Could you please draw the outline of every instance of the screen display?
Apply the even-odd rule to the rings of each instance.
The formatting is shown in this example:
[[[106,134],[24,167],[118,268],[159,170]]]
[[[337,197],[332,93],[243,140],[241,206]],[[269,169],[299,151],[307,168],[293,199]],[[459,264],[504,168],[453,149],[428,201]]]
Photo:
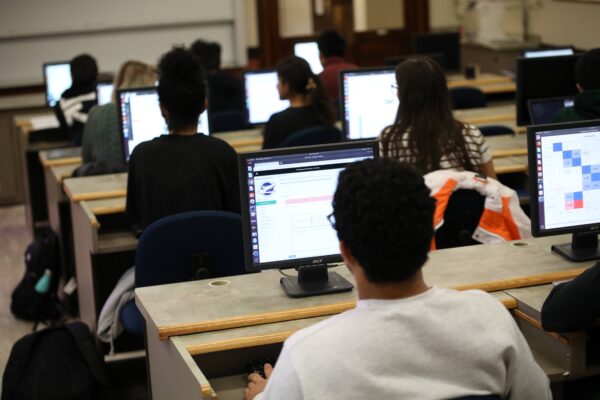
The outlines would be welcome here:
[[[556,98],[554,99],[547,99],[529,100],[529,107],[532,124],[547,124],[552,122],[554,117],[565,107],[573,107],[574,103],[574,98]]]
[[[569,228],[600,223],[600,124],[593,126],[537,131],[535,135],[537,158],[537,186],[539,227],[541,231],[564,228]]]
[[[295,55],[304,59],[308,62],[314,74],[317,75],[323,71],[323,67],[321,63],[319,55],[320,53],[316,42],[305,42],[303,43],[296,43],[294,46],[294,53]]]
[[[112,99],[113,88],[113,84],[111,83],[98,83],[97,88],[97,99],[98,105],[102,105],[110,103]]]
[[[549,57],[572,55],[574,54],[573,48],[558,48],[556,49],[530,50],[524,52],[524,57],[528,58]]]
[[[262,124],[267,122],[272,114],[285,110],[290,105],[288,100],[280,100],[277,88],[278,79],[276,71],[263,71],[259,72],[248,72],[244,74],[245,85],[246,105],[250,124]]]
[[[69,63],[53,63],[44,65],[44,76],[46,87],[46,92],[47,104],[52,107],[60,100],[62,93],[70,87],[72,83],[72,81]]]
[[[157,88],[149,88],[121,91],[119,91],[119,106],[121,117],[121,126],[124,145],[124,151],[127,161],[133,150],[139,143],[150,140],[161,135],[169,133],[166,123],[161,113],[159,103]],[[210,131],[208,121],[207,113],[203,112],[199,118],[197,132],[209,135]]]
[[[335,255],[339,255],[339,245],[336,233],[327,218],[332,212],[332,201],[340,172],[350,163],[376,157],[376,145],[363,144],[352,148],[320,151],[316,147],[292,154],[279,155],[257,154],[255,158],[249,157],[244,160],[248,182],[245,186],[251,239],[253,265]]]
[[[393,68],[379,70],[359,70],[342,72],[343,108],[344,129],[346,137],[351,140],[373,138],[378,137],[384,128],[393,124],[398,111],[399,101],[397,95],[395,72]]]

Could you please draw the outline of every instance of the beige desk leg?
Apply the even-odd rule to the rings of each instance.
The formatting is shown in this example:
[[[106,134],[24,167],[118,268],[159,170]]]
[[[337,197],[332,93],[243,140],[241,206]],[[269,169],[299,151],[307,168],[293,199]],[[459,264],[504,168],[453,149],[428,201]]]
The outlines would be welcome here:
[[[96,332],[96,327],[97,319],[92,270],[91,257],[96,242],[97,244],[97,229],[90,224],[89,217],[83,209],[80,203],[75,203],[71,202],[71,210],[73,234],[75,245],[75,261],[77,285],[77,292],[80,316],[81,320],[89,326],[92,332]]]
[[[198,369],[192,357],[185,351],[185,347],[181,346],[178,348],[171,339],[162,341],[159,340],[157,327],[151,322],[145,321],[145,327],[147,364],[148,378],[150,389],[150,398],[153,400],[203,400],[211,397],[203,397],[202,387],[193,372]],[[182,355],[182,351],[187,353]]]

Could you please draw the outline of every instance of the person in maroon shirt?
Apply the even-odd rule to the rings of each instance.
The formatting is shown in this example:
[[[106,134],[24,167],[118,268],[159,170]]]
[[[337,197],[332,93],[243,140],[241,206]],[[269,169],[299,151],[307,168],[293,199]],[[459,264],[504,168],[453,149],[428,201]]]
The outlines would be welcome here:
[[[321,34],[317,40],[317,44],[320,52],[320,61],[324,68],[320,76],[326,92],[331,101],[339,100],[339,72],[343,70],[359,68],[355,65],[348,62],[343,58],[346,48],[346,40],[333,30],[326,30]]]

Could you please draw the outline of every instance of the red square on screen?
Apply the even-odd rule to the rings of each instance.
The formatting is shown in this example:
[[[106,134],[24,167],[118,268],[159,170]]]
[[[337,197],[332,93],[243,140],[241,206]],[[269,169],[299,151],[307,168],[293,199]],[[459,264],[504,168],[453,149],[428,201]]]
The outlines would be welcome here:
[[[583,207],[583,200],[574,200],[574,208],[577,209],[582,209]]]

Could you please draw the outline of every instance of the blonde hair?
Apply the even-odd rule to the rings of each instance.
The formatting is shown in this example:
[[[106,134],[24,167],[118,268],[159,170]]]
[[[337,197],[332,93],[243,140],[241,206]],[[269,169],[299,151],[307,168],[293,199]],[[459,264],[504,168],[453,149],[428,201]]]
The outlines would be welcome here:
[[[157,72],[155,67],[151,65],[138,61],[128,61],[122,64],[113,82],[113,89],[112,99],[113,103],[116,103],[116,96],[117,90],[122,89],[141,87],[154,86],[157,79]]]

